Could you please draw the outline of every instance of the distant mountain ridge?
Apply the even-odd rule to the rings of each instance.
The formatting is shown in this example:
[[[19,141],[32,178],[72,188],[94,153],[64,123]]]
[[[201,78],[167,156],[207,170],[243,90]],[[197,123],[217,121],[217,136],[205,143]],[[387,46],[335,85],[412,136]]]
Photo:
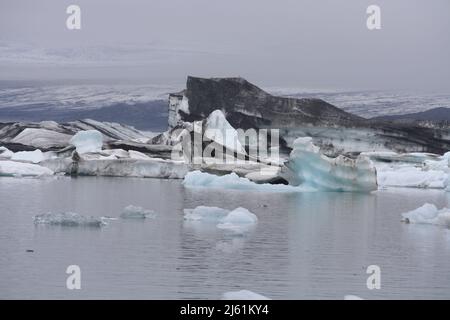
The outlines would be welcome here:
[[[450,108],[444,107],[439,107],[431,109],[421,112],[411,113],[407,114],[391,115],[382,116],[373,118],[372,119],[387,121],[397,122],[401,122],[406,123],[404,122],[425,121],[434,121],[438,122],[443,121],[450,121]]]

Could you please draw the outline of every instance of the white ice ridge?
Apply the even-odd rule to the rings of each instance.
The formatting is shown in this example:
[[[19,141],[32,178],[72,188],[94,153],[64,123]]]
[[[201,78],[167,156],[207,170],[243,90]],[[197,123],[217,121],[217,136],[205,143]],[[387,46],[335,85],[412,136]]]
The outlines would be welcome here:
[[[71,212],[65,212],[61,213],[49,213],[37,215],[34,218],[34,224],[43,224],[65,226],[71,227],[75,226],[96,227],[100,227],[107,224],[100,218],[89,216],[89,217],[81,215],[77,213]]]
[[[293,144],[293,149],[290,155],[290,158],[286,166],[288,170],[287,178],[291,184],[300,184],[304,186],[309,186],[324,191],[370,192],[377,189],[377,179],[376,170],[371,160],[365,156],[360,156],[354,160],[341,155],[335,158],[330,158],[320,153],[320,148],[314,145],[311,137],[302,137],[295,140]]]
[[[101,152],[103,144],[103,135],[99,131],[95,130],[87,130],[85,131],[79,131],[71,138],[70,143],[75,146],[78,153],[81,154],[91,152]]]
[[[185,213],[184,220],[212,223],[216,224],[216,227],[220,229],[229,230],[238,233],[248,231],[256,224],[258,220],[257,216],[246,209],[241,207],[235,209],[231,211],[216,207],[199,206],[194,209],[185,209],[184,212]]]
[[[231,126],[231,124],[227,121],[225,116],[221,110],[215,110],[207,118],[204,132],[204,136],[209,139],[214,141],[230,150],[235,151],[241,154],[246,154],[244,147],[240,144],[238,132]]]
[[[450,179],[450,171],[449,164],[450,152],[440,156],[424,153],[397,154],[395,153],[390,154],[372,153],[364,153],[373,159],[377,172],[379,187],[401,187],[424,188],[430,188],[443,189],[448,187]]]
[[[270,298],[248,290],[242,290],[238,291],[235,291],[227,292],[222,295],[222,300],[271,300]]]
[[[428,224],[440,225],[445,226],[450,228],[450,209],[447,208],[439,209],[433,204],[426,203],[422,206],[416,209],[402,214],[403,219],[401,220],[407,223]]]
[[[291,192],[314,191],[312,188],[305,188],[301,186],[293,186],[278,184],[258,184],[246,178],[240,177],[235,172],[220,176],[207,173],[196,170],[188,173],[184,178],[183,185],[189,188],[212,188],[236,190],[258,191],[267,192]]]
[[[156,213],[152,210],[148,210],[138,206],[130,205],[125,208],[124,209],[120,216],[121,218],[126,219],[137,219],[154,218]]]
[[[53,175],[54,173],[53,171],[45,167],[39,165],[28,163],[18,162],[12,161],[6,160],[8,161],[0,161],[0,176],[25,176],[23,177],[32,176],[40,176]]]

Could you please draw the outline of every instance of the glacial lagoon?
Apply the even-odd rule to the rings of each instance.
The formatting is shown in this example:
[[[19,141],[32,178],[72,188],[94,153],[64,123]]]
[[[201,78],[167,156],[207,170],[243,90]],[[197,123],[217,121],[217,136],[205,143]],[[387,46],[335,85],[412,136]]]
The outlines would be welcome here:
[[[440,190],[400,189],[384,189],[369,194],[321,192],[291,192],[275,193],[237,190],[185,188],[179,180],[91,177],[4,178],[0,178],[0,298],[61,299],[95,298],[100,299],[219,299],[227,291],[249,290],[273,299],[343,299],[345,295],[356,295],[365,299],[450,299],[450,230],[440,226],[401,223],[401,213],[420,207],[427,201],[439,207],[450,207],[450,194]],[[258,216],[256,227],[242,235],[199,222],[185,220],[183,210],[202,205],[233,209],[241,205]],[[152,219],[127,219],[107,220],[107,225],[100,228],[35,225],[32,216],[49,212],[72,212],[95,217],[119,217],[125,207],[131,204],[155,211]],[[68,265],[78,265],[81,270],[81,290],[68,290],[66,286]],[[381,289],[368,290],[366,283],[368,276],[366,270],[369,265],[378,265],[381,270]]]

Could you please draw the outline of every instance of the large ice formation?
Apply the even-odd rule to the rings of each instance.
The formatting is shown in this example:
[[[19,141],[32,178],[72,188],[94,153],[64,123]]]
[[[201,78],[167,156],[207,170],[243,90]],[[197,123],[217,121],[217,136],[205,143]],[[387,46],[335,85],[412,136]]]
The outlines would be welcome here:
[[[376,170],[371,160],[364,156],[360,156],[354,160],[341,155],[335,158],[330,158],[320,153],[320,149],[312,143],[312,138],[308,137],[302,137],[295,140],[293,144],[293,149],[290,155],[290,159],[286,164],[287,171],[286,178],[291,184],[298,185],[309,186],[319,190],[328,191],[370,192],[377,189],[377,181]]]
[[[220,176],[203,172],[196,170],[188,173],[184,178],[183,185],[190,188],[212,188],[236,190],[260,191],[267,192],[291,192],[310,191],[314,191],[314,189],[301,186],[294,186],[278,184],[258,184],[249,180],[248,178],[239,177],[236,173],[232,172],[232,173]]]

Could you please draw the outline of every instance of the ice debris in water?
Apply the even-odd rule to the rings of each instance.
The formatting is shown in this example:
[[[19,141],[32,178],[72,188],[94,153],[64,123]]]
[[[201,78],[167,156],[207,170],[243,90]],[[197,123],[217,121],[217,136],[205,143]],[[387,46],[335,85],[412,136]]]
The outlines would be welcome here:
[[[344,300],[364,300],[364,299],[355,295],[345,295],[344,298]]]
[[[266,192],[289,192],[312,191],[315,189],[277,184],[258,184],[251,181],[247,178],[239,177],[235,172],[220,176],[207,173],[196,170],[188,173],[184,178],[183,185],[190,188],[202,187],[213,188],[218,188],[236,190],[261,191]]]
[[[155,214],[153,210],[148,210],[138,206],[130,205],[123,210],[123,211],[120,216],[121,218],[126,219],[137,219],[154,218]]]
[[[241,233],[249,230],[256,224],[258,220],[257,216],[246,209],[241,207],[235,209],[231,211],[216,207],[199,206],[194,209],[184,209],[185,215],[183,219],[193,221],[198,221],[216,224],[216,228],[232,231],[236,233]]]
[[[222,299],[225,300],[271,300],[270,298],[248,290],[241,290],[239,291],[235,291],[227,292],[222,295]]]
[[[40,224],[55,225],[72,227],[75,226],[96,227],[100,227],[107,224],[100,218],[89,216],[84,216],[77,213],[71,212],[65,212],[61,213],[47,213],[34,216],[34,224]]]
[[[422,206],[416,209],[402,214],[402,221],[407,223],[428,224],[441,225],[450,228],[450,209],[447,208],[439,209],[433,204],[426,203]]]
[[[102,150],[103,140],[103,135],[99,131],[95,130],[88,130],[84,131],[79,131],[71,138],[70,143],[76,147],[76,151],[80,154],[91,152],[99,152]]]
[[[367,192],[377,190],[377,181],[376,170],[371,160],[365,156],[359,156],[354,160],[341,155],[335,158],[330,158],[324,155],[320,152],[320,148],[314,145],[311,137],[302,137],[296,139],[293,144],[293,149],[290,155],[290,159],[286,164],[288,182],[295,185],[300,184],[306,186],[310,186],[319,190],[328,191],[334,191]]]

